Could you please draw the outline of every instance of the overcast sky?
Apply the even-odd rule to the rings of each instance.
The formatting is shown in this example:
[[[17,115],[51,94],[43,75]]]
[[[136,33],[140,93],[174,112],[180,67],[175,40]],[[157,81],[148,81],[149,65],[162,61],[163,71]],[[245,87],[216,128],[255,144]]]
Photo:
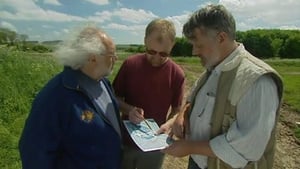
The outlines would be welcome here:
[[[149,21],[155,18],[165,18],[171,20],[175,23],[178,37],[182,37],[182,26],[192,12],[210,3],[219,3],[224,5],[231,11],[235,18],[237,23],[237,29],[242,31],[252,29],[262,28],[295,29],[300,29],[300,0],[200,0],[0,0],[0,27],[8,28],[22,34],[27,34],[30,40],[36,40],[40,41],[51,40],[62,40],[66,34],[83,25],[90,24],[95,24],[104,30],[114,39],[117,44],[143,44],[144,30]]]

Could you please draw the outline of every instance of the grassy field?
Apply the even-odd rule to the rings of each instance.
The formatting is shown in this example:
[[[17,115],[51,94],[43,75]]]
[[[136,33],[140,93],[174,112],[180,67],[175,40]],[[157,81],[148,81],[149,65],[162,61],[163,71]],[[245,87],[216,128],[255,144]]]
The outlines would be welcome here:
[[[3,47],[0,51],[0,104],[0,169],[17,169],[21,168],[17,144],[26,118],[30,109],[31,103],[37,93],[46,82],[58,72],[62,70],[62,66],[58,65],[50,54],[25,53],[14,51],[10,51]],[[282,75],[285,85],[284,98],[284,102],[290,105],[296,111],[300,112],[300,60],[267,60],[267,62],[275,68]],[[173,59],[183,67],[187,79],[186,88],[188,90],[203,70],[203,69],[198,58],[186,58],[181,57]],[[114,73],[109,77],[112,81],[122,62],[129,53],[121,53],[115,67]],[[299,128],[295,131],[300,133]]]

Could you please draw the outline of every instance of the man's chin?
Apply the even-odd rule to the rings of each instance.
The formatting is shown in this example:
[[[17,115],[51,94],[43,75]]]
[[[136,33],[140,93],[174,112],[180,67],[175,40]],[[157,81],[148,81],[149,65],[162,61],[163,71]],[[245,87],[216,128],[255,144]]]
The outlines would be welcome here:
[[[104,75],[105,77],[110,76],[113,72],[113,70],[109,70],[111,71],[105,73]]]

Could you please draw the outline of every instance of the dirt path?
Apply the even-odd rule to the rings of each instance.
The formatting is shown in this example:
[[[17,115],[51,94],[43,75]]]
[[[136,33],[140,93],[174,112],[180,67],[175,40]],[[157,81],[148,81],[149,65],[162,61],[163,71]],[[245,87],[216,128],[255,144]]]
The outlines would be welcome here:
[[[277,125],[277,149],[275,156],[274,169],[300,169],[300,140],[295,137],[293,130],[296,125],[296,122],[300,122],[300,113],[290,110],[290,109],[287,105],[283,105],[281,111],[280,121]]]
[[[277,125],[277,142],[275,158],[274,165],[273,169],[300,169],[300,140],[295,137],[293,130],[296,124],[296,122],[300,122],[300,113],[294,111],[289,108],[289,106],[284,104],[282,107],[280,119]],[[171,156],[167,156],[164,162],[163,169],[187,169],[187,157],[183,158],[176,158]]]

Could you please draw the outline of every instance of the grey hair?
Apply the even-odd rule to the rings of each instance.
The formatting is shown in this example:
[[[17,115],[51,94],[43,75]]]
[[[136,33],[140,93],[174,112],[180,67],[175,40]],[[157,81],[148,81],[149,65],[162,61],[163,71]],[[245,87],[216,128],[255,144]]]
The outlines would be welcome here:
[[[195,28],[199,28],[202,29],[207,32],[211,31],[220,32],[226,32],[231,40],[235,40],[236,34],[236,27],[235,20],[231,13],[222,5],[207,5],[207,6],[193,13],[189,20],[184,24],[183,29],[183,35],[189,39],[193,39],[195,38],[193,33]]]
[[[82,28],[79,32],[77,31],[73,34],[59,46],[55,52],[55,56],[62,65],[71,67],[71,68],[76,70],[77,69],[81,68],[88,60],[88,59],[91,54],[100,55],[104,53],[105,53],[106,49],[105,45],[103,44],[102,39],[101,37],[104,32],[98,28],[94,26],[89,26]]]

